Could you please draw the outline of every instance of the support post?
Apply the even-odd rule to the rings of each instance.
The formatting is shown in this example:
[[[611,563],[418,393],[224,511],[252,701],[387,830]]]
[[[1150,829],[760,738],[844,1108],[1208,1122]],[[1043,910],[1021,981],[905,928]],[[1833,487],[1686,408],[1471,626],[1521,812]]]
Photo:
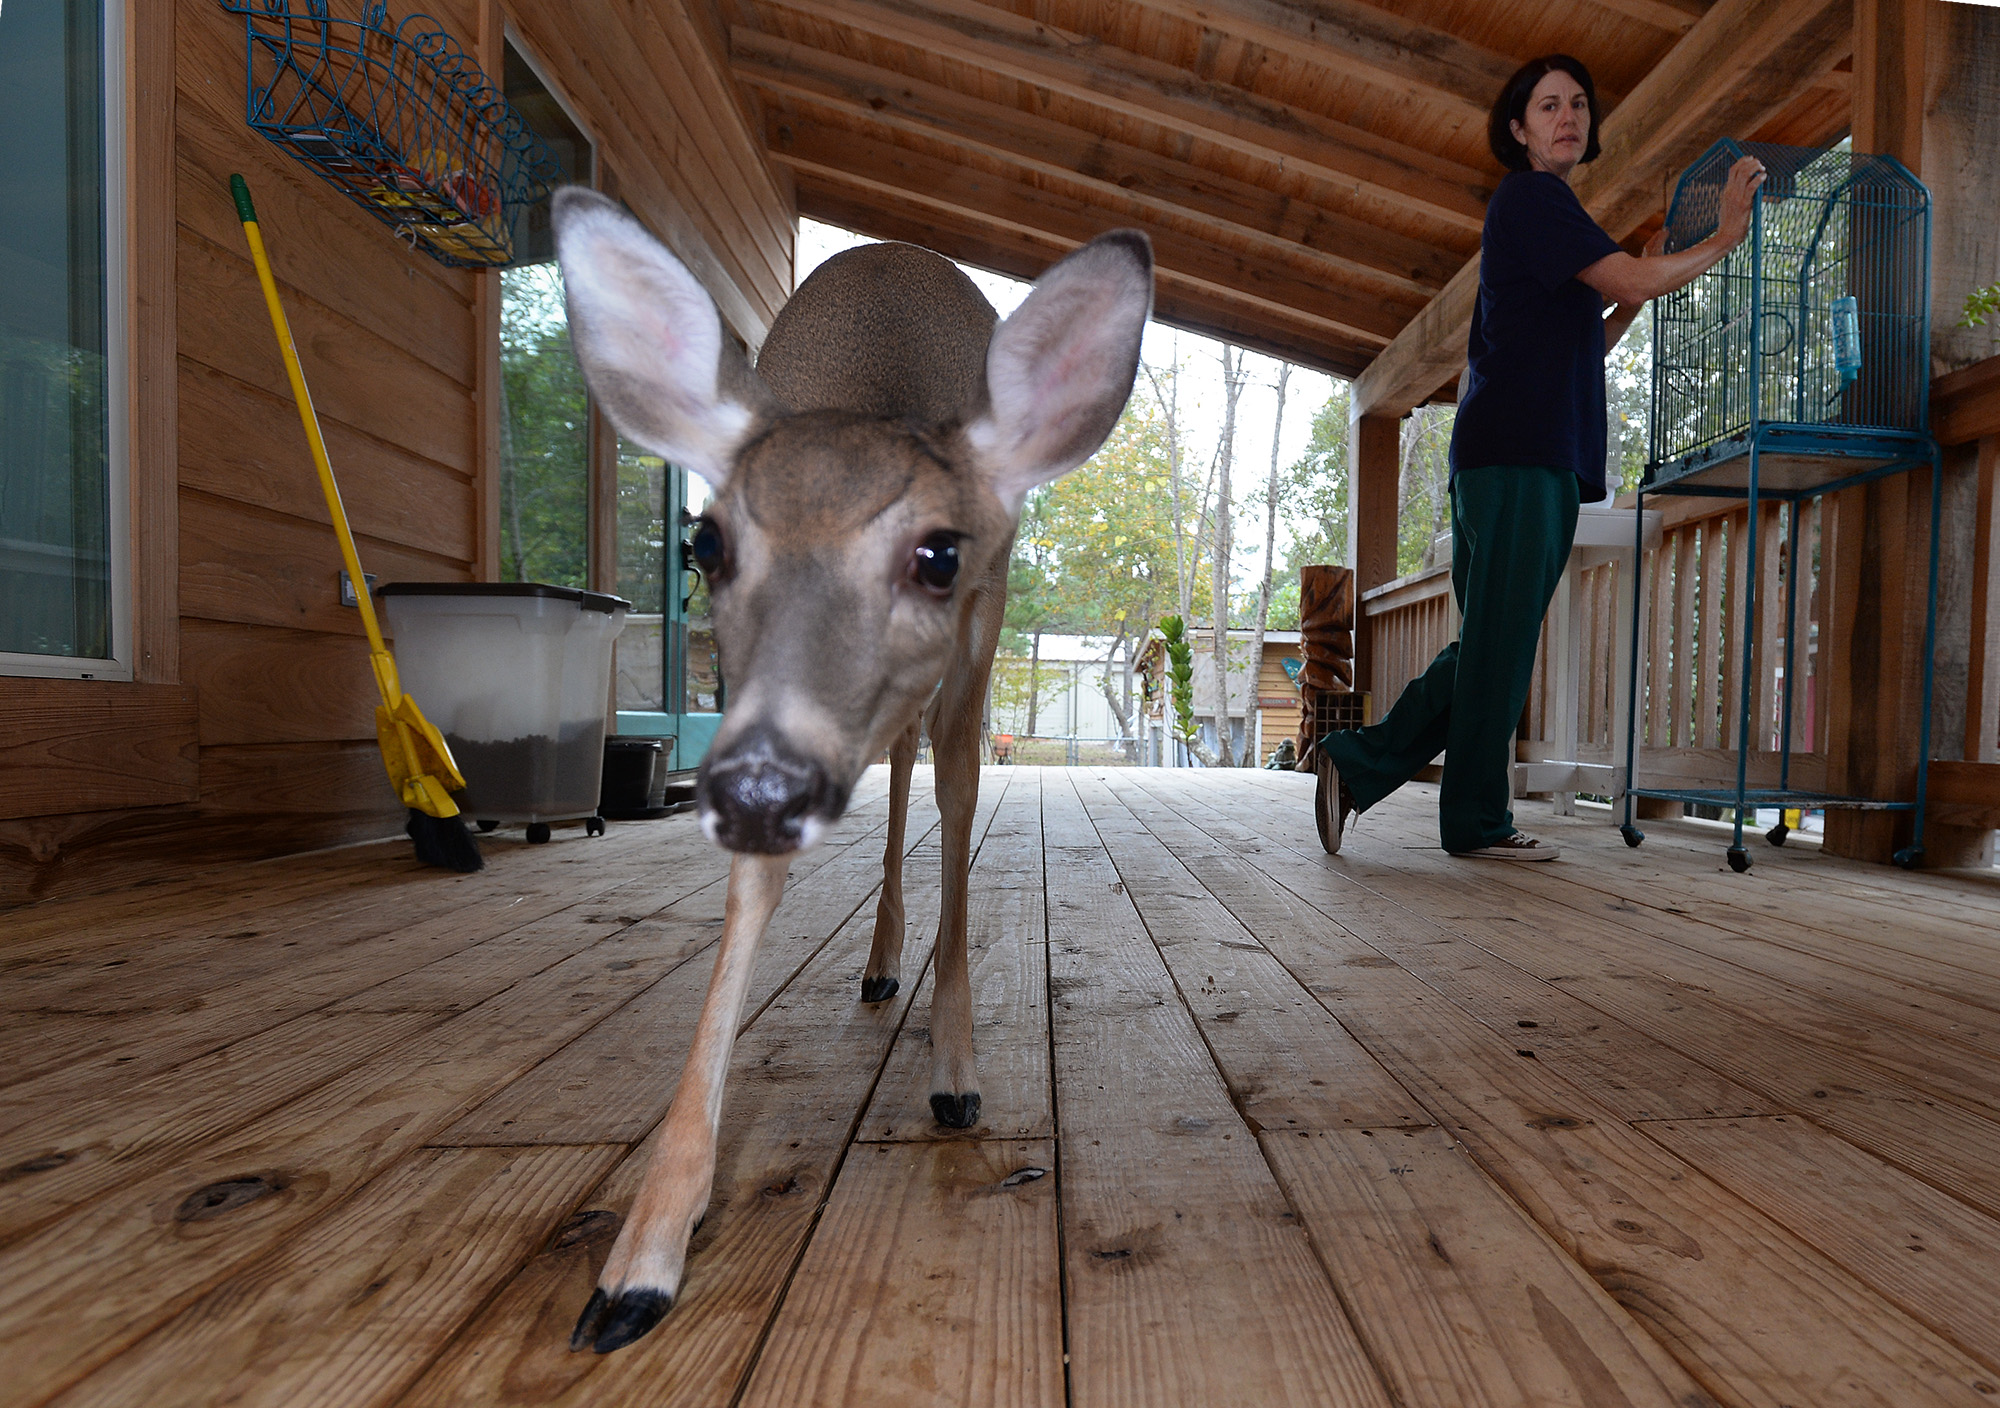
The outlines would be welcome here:
[[[1397,559],[1400,415],[1389,414],[1350,415],[1348,445],[1349,452],[1348,559],[1354,570],[1355,629],[1354,634],[1355,689],[1375,692],[1374,717],[1381,718],[1395,701],[1380,697],[1374,670],[1374,630],[1360,603],[1362,594],[1395,578]]]
[[[1923,710],[1923,641],[1928,571],[1931,476],[1913,471],[1838,494],[1832,498],[1833,555],[1844,567],[1837,580],[1855,591],[1849,603],[1836,602],[1836,613],[1852,613],[1852,630],[1834,632],[1833,649],[1829,783],[1869,796],[1912,796]],[[1979,245],[1981,235],[1964,235],[1991,213],[1979,208],[1954,171],[1926,171],[1927,154],[1959,151],[1979,121],[2000,122],[2000,60],[1991,48],[1959,52],[1983,25],[2000,32],[1976,7],[1934,4],[1926,0],[1856,0],[1853,150],[1894,156],[1931,186],[1935,232],[1952,231],[1933,271],[1934,305],[1961,276],[1951,267],[1958,244]],[[1842,811],[1827,816],[1826,850],[1857,859],[1885,861],[1910,840],[1911,814]],[[1925,829],[1925,866],[1971,864],[1991,851],[1985,831],[1932,825]],[[1952,89],[1950,101],[1926,102],[1969,63],[1985,74],[1985,105]],[[1932,360],[1952,348],[1956,310],[1946,317],[1934,306]],[[1971,522],[1956,523],[1940,549],[1948,558],[1971,552]],[[1968,576],[1943,563],[1941,580],[1955,584]],[[1947,697],[1941,707],[1948,717],[1964,707],[1964,700]],[[1974,15],[1963,26],[1957,10]]]

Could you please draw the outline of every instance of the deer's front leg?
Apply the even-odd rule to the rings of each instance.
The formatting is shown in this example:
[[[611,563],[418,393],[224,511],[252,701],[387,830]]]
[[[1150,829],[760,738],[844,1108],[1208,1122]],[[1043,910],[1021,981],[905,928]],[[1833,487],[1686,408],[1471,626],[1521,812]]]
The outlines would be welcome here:
[[[972,649],[962,663],[947,674],[932,728],[943,851],[941,911],[936,947],[931,1019],[933,1073],[930,1102],[936,1121],[951,1128],[971,1128],[977,1121],[981,1102],[973,1046],[973,1024],[968,961],[968,894],[971,832],[978,799],[980,713],[998,634],[1000,602],[989,596],[975,606]]]
[[[891,745],[890,808],[883,880],[870,955],[862,978],[861,1001],[872,1003],[887,1000],[899,990],[900,962],[905,932],[905,914],[902,883],[906,828],[912,772],[920,738],[921,712]]]
[[[571,1337],[572,1350],[589,1345],[600,1354],[619,1348],[646,1334],[670,1310],[682,1281],[688,1241],[707,1208],[712,1189],[724,1085],[757,946],[783,892],[790,856],[738,853],[731,866],[723,935],[693,1044],[641,1188]]]

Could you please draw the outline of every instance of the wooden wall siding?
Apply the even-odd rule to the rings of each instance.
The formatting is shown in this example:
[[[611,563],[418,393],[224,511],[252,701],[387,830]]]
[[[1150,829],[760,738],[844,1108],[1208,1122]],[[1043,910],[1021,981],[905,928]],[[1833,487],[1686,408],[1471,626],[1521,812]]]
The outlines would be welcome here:
[[[400,245],[386,230],[244,125],[242,22],[209,0],[173,0],[135,27],[135,150],[158,152],[134,168],[159,207],[138,268],[151,271],[135,335],[154,350],[137,402],[135,458],[159,471],[135,476],[143,678],[179,682],[163,694],[101,693],[102,707],[48,711],[83,688],[76,682],[0,681],[10,725],[0,752],[0,904],[129,882],[227,856],[272,855],[394,831],[401,819],[373,742],[373,690],[358,613],[337,603],[339,556],[226,183],[232,171],[247,176],[366,569],[383,579],[463,580],[493,573],[498,277],[447,268]],[[788,177],[763,158],[754,101],[727,78],[721,19],[681,0],[637,4],[447,0],[424,7],[492,70],[508,22],[599,145],[621,195],[702,274],[732,324],[753,346],[791,288],[794,214]],[[107,749],[87,742],[110,718],[128,720]],[[62,774],[28,767],[67,759],[88,766]]]
[[[717,51],[716,30],[692,16],[687,0],[626,4],[609,0],[519,0],[505,6],[511,26],[597,145],[598,156],[616,172],[622,198],[703,278],[735,332],[755,348],[793,283],[794,209],[787,182],[770,167]]]

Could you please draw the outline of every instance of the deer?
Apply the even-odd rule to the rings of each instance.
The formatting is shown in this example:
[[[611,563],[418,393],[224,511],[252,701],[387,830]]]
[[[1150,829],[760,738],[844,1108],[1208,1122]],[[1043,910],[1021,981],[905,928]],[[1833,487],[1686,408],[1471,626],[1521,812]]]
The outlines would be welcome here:
[[[552,209],[574,352],[596,401],[623,436],[706,480],[712,495],[688,542],[709,587],[713,630],[729,702],[696,781],[697,814],[706,837],[731,853],[723,931],[689,1053],[636,1195],[571,1336],[571,1350],[614,1351],[650,1332],[670,1310],[685,1274],[688,1244],[712,1197],[726,1074],[758,943],[781,899],[792,856],[816,843],[842,814],[864,768],[889,753],[890,803],[883,877],[859,1001],[881,1003],[899,991],[905,924],[901,869],[912,772],[924,728],[933,744],[943,857],[941,916],[933,950],[930,1111],[942,1127],[973,1128],[980,1112],[967,949],[968,884],[984,699],[1004,616],[1008,565],[1026,494],[1084,463],[1110,434],[1131,394],[1154,287],[1151,247],[1142,231],[1110,230],[1049,267],[1004,322],[966,274],[941,255],[903,242],[860,246],[829,259],[802,282],[772,321],[753,370],[694,274],[617,203],[581,187],[558,190]]]

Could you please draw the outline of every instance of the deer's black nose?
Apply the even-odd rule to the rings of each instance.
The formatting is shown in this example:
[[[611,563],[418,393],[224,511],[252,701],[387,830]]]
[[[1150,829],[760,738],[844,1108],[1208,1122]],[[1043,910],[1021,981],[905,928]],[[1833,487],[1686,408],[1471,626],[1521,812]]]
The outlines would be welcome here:
[[[696,792],[704,827],[711,839],[728,850],[776,854],[797,850],[812,839],[809,833],[815,820],[830,820],[832,792],[827,771],[819,764],[789,751],[773,734],[760,729],[740,739],[721,756],[711,756],[704,764]]]

